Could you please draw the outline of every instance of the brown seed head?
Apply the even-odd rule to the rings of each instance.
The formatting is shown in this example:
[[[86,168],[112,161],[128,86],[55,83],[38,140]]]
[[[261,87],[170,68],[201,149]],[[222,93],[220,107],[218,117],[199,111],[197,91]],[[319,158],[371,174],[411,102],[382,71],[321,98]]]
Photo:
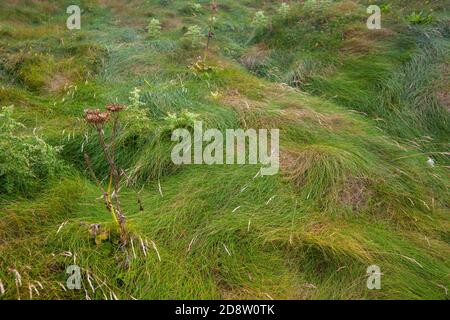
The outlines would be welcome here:
[[[118,112],[122,111],[125,107],[124,105],[116,104],[109,104],[111,105],[107,105],[106,108],[109,112]]]
[[[109,119],[109,113],[107,112],[102,112],[98,109],[92,110],[94,109],[86,109],[85,112],[85,119],[88,123],[93,124],[102,124],[108,121]]]

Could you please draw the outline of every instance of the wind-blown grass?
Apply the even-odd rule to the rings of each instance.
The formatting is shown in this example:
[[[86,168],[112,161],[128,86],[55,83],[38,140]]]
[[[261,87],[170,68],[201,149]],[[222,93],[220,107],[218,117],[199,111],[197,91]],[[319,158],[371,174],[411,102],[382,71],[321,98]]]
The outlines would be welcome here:
[[[436,25],[409,27],[400,15],[417,10],[415,2],[396,1],[384,20],[387,33],[366,34],[357,26],[364,16],[364,1],[323,2],[323,9],[294,4],[285,19],[276,14],[279,2],[220,1],[213,43],[202,71],[191,68],[203,51],[182,49],[180,39],[189,26],[197,25],[206,30],[206,1],[195,16],[184,1],[133,1],[131,6],[119,0],[100,5],[91,1],[79,1],[86,11],[82,31],[74,33],[65,30],[65,3],[28,1],[26,5],[0,3],[1,32],[0,95],[0,105],[16,105],[12,117],[24,124],[23,133],[36,133],[52,146],[64,146],[57,160],[64,162],[64,170],[53,177],[42,177],[42,187],[31,190],[24,196],[0,194],[0,279],[5,291],[0,299],[343,299],[446,299],[449,286],[448,183],[448,111],[436,98],[442,64],[448,63],[448,29],[439,0],[428,5],[436,9]],[[258,165],[176,166],[172,164],[169,115],[187,112],[195,114],[209,128],[280,128],[280,175],[260,177]],[[107,178],[108,168],[95,137],[81,121],[84,108],[98,108],[115,101],[131,105],[122,115],[115,160],[132,179],[121,189],[121,206],[126,214],[131,243],[120,249],[115,228],[101,198],[101,191],[87,171],[82,152],[89,154],[100,181]],[[67,266],[75,264],[82,268],[82,290],[67,290]],[[369,265],[379,265],[383,274],[381,290],[368,290],[366,270]],[[150,16],[161,21],[162,29],[158,39],[148,39],[146,27]],[[258,10],[264,10],[271,23],[255,32],[250,23]],[[66,84],[49,88],[46,84],[66,69]],[[99,226],[109,237],[97,242],[91,230]],[[128,99],[135,88],[140,89],[138,101]],[[427,164],[428,156],[436,160],[433,167]],[[46,74],[34,73],[49,65]],[[58,30],[52,36],[45,30]],[[35,50],[43,56],[32,57]]]

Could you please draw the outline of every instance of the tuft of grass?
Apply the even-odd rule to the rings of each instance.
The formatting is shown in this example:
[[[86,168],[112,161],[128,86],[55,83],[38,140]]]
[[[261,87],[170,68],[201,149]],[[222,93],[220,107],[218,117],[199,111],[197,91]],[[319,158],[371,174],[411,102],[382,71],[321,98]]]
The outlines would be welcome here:
[[[371,32],[364,28],[366,1],[308,1],[290,5],[289,14],[278,13],[279,1],[220,1],[208,56],[198,65],[199,48],[183,48],[185,25],[207,30],[209,22],[202,5],[198,14],[184,1],[111,1],[105,2],[83,1],[86,18],[79,33],[65,30],[65,4],[52,1],[0,2],[0,103],[4,105],[15,104],[14,119],[25,125],[19,136],[34,137],[33,131],[51,147],[64,147],[53,159],[64,164],[63,172],[28,181],[42,185],[22,195],[0,193],[0,280],[3,287],[1,299],[296,299],[446,299],[449,285],[448,152],[448,114],[442,102],[442,91],[446,84],[442,66],[448,64],[448,33],[444,0],[430,2],[395,0],[383,17],[383,30]],[[169,156],[173,145],[169,134],[174,125],[188,126],[194,113],[206,128],[280,128],[282,165],[280,176],[258,176],[259,165],[174,166]],[[117,162],[133,180],[121,188],[121,206],[126,213],[131,242],[124,248],[118,248],[119,235],[104,208],[98,186],[89,176],[83,161],[83,152],[89,153],[100,180],[107,178],[108,170],[95,137],[89,134],[80,118],[86,108],[113,102],[129,104],[116,143]],[[404,17],[411,12],[431,9],[435,20],[431,24],[410,26]],[[76,263],[82,270],[82,290],[66,289],[67,267]],[[382,273],[382,290],[367,290],[367,266],[378,265]],[[159,38],[149,40],[146,28],[151,18],[160,19],[162,27]],[[263,11],[268,25],[257,30],[250,24],[258,11]],[[44,169],[45,161],[37,159],[35,168]],[[429,156],[435,165],[426,164]]]

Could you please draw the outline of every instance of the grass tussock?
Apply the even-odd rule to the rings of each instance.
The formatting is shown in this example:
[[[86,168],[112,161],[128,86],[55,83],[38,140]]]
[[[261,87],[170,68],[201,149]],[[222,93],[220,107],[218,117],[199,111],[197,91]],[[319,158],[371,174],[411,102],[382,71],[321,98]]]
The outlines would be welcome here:
[[[0,134],[0,299],[447,299],[450,267],[448,164],[448,97],[449,29],[445,1],[422,2],[397,0],[383,8],[383,30],[366,30],[366,1],[304,1],[281,8],[278,1],[220,1],[211,29],[209,5],[174,1],[135,1],[81,1],[83,12],[82,29],[72,33],[65,29],[65,4],[52,1],[0,2],[0,106],[15,105],[1,110]],[[204,122],[205,128],[280,129],[280,175],[261,176],[257,165],[175,166],[171,160],[171,131],[178,126],[191,130],[193,118]],[[97,135],[83,122],[83,110],[111,104],[125,105],[118,130],[103,127],[105,138],[114,133],[114,163],[123,170],[125,178],[120,183],[120,209],[126,212],[128,241],[121,245],[121,236],[105,207],[100,185],[107,185],[111,170]],[[367,269],[372,264],[382,268],[382,290],[367,290]],[[67,268],[71,265],[79,265],[82,278],[80,291],[67,288]],[[412,19],[422,6],[428,23],[413,23]],[[149,35],[148,25],[154,19],[160,21],[158,31]],[[87,168],[83,154],[89,154],[91,168]]]

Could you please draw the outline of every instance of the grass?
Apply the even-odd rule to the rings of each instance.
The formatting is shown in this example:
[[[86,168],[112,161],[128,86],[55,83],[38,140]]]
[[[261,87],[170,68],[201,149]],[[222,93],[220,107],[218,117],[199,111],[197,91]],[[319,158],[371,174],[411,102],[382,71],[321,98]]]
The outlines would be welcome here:
[[[37,135],[53,146],[63,146],[59,156],[66,168],[56,176],[35,181],[39,188],[0,195],[0,281],[6,290],[0,299],[443,299],[448,299],[449,273],[448,109],[436,95],[446,82],[442,67],[449,64],[448,14],[441,0],[426,5],[433,10],[433,21],[425,25],[411,25],[406,17],[424,5],[420,2],[394,1],[383,15],[383,31],[364,30],[365,1],[322,2],[321,8],[294,3],[285,19],[277,15],[278,1],[220,1],[211,49],[205,62],[210,71],[190,70],[204,50],[183,47],[182,38],[189,26],[198,25],[206,34],[208,1],[200,1],[201,11],[183,1],[133,1],[132,5],[119,1],[76,1],[83,9],[81,31],[65,30],[65,9],[70,2],[50,1],[0,4],[0,105],[15,105],[13,117],[25,125],[23,135]],[[181,114],[184,110],[194,113],[210,128],[279,128],[281,132],[281,173],[276,176],[256,177],[259,167],[250,165],[220,166],[174,166],[170,159],[169,113]],[[121,191],[122,204],[133,241],[123,250],[119,249],[114,223],[100,198],[101,191],[90,178],[83,160],[83,152],[89,153],[98,176],[105,180],[108,169],[94,136],[81,119],[86,107],[100,108],[112,102],[131,104],[130,96],[135,87],[139,89],[138,106],[122,114],[124,126],[118,138],[117,161],[135,179]],[[66,290],[66,268],[72,263],[82,267],[83,290]],[[381,290],[367,290],[366,268],[375,263],[383,272]],[[161,21],[162,33],[156,38],[149,39],[146,28],[152,17]],[[257,11],[262,10],[269,19],[268,27],[256,29],[250,25]],[[109,238],[96,244],[91,224],[99,224]],[[436,161],[434,168],[427,165],[428,156]]]

